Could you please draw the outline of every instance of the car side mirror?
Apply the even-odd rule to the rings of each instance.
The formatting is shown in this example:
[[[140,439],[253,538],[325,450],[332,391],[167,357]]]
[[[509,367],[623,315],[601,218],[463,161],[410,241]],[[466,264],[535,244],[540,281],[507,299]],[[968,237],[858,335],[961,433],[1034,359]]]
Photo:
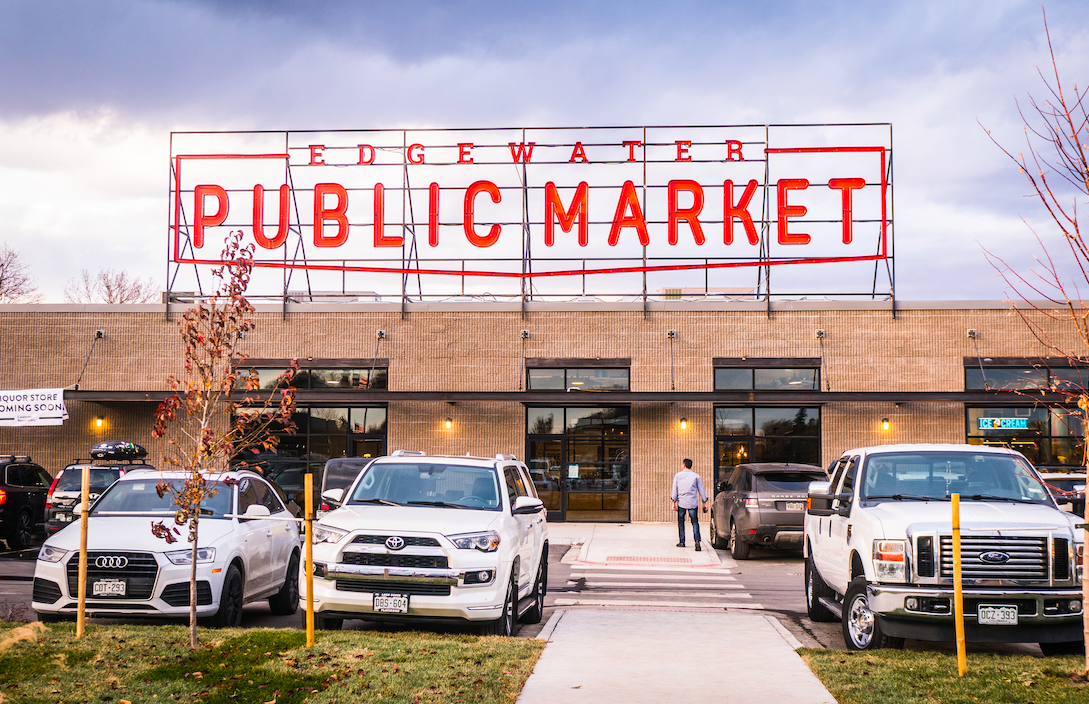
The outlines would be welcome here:
[[[248,518],[254,518],[267,517],[271,515],[270,511],[266,506],[259,504],[251,504],[246,510],[243,515]]]
[[[821,516],[829,516],[833,514],[832,504],[834,497],[829,494],[831,483],[827,481],[814,481],[809,484],[807,495],[807,511],[810,515]]]
[[[538,513],[544,510],[543,502],[539,499],[527,496],[518,496],[515,501],[512,508],[512,515],[518,515],[533,514]]]
[[[74,506],[72,510],[73,516],[81,516],[83,512],[83,507],[82,502],[77,502]]]
[[[717,493],[722,493],[728,491],[728,483],[724,481],[719,483],[717,486]]]
[[[849,516],[851,509],[851,504],[853,497],[853,493],[844,493],[833,497],[839,502],[835,510],[835,513],[840,516]]]
[[[342,504],[345,491],[343,488],[336,488],[327,490],[321,494],[321,498],[327,503],[334,504],[338,506]]]

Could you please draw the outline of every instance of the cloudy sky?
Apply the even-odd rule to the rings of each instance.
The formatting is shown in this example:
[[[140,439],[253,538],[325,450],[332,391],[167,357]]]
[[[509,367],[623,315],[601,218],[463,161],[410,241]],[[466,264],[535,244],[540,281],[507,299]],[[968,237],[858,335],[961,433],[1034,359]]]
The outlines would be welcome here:
[[[1003,298],[1005,287],[983,256],[982,245],[1026,269],[1038,248],[1023,218],[1048,233],[1042,213],[1019,174],[983,132],[1020,151],[1024,138],[1015,100],[1045,93],[1036,67],[1050,68],[1039,3],[1010,0],[914,2],[566,2],[314,2],[217,0],[181,2],[3,0],[0,14],[0,240],[22,253],[47,301],[61,301],[63,284],[85,268],[114,267],[165,283],[169,134],[173,130],[271,130],[433,127],[890,122],[894,125],[897,297],[903,300]],[[1081,87],[1089,76],[1089,2],[1048,2],[1049,26],[1064,76]]]

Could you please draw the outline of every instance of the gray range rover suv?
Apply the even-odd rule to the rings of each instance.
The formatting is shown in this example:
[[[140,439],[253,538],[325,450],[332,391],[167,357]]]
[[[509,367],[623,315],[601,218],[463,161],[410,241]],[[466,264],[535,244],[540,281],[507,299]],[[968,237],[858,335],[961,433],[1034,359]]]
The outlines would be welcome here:
[[[801,549],[803,545],[803,520],[809,483],[813,481],[827,481],[827,475],[823,469],[814,465],[785,463],[754,463],[735,466],[727,480],[716,485],[710,521],[710,533],[713,546],[719,549],[730,549],[735,559],[747,559],[752,545],[757,544],[780,548]]]

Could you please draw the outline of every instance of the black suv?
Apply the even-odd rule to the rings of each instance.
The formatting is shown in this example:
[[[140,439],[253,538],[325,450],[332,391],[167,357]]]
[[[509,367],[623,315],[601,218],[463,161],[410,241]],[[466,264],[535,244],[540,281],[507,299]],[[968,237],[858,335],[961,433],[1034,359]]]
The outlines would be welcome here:
[[[29,546],[33,532],[44,524],[47,492],[53,478],[41,467],[33,462],[29,456],[0,455],[0,536],[6,540],[9,549],[20,550]]]
[[[755,463],[738,465],[724,482],[715,487],[710,530],[713,547],[720,549],[730,548],[734,559],[747,559],[752,545],[759,544],[774,547],[801,549],[803,540],[803,521],[809,482],[828,480],[824,470],[814,465],[786,463]]]

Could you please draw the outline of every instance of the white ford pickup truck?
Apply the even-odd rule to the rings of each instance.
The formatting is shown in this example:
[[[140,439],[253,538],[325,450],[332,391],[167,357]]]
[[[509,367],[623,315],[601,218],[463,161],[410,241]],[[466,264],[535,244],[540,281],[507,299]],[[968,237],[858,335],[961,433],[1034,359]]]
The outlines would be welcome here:
[[[840,619],[848,650],[902,647],[904,639],[951,641],[955,639],[951,495],[960,494],[961,556],[966,637],[969,642],[1038,642],[1045,655],[1082,650],[1082,534],[1077,517],[1060,510],[1026,457],[1009,449],[966,445],[883,445],[847,451],[832,467],[830,481],[811,483],[804,522],[805,589],[809,617],[816,622]]]

